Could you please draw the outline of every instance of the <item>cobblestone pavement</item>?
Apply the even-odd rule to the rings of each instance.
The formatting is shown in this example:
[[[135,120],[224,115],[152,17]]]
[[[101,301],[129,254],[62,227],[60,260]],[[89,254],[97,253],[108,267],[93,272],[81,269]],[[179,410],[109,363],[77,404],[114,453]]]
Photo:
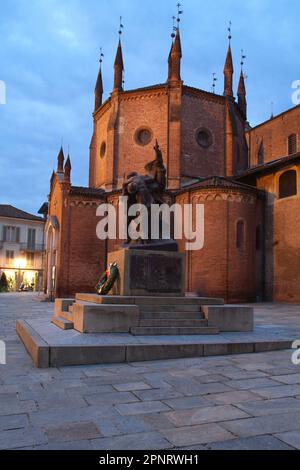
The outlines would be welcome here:
[[[50,316],[54,304],[41,302],[37,294],[0,294],[0,340],[5,340],[7,347],[7,365],[0,365],[0,449],[93,449],[97,450],[152,449],[204,449],[300,449],[300,367],[291,363],[291,350],[266,353],[125,364],[67,367],[41,370],[34,368],[15,332],[15,321],[19,318],[36,318]],[[300,323],[300,306],[266,305],[256,306],[258,321],[282,318],[283,325],[291,321]]]

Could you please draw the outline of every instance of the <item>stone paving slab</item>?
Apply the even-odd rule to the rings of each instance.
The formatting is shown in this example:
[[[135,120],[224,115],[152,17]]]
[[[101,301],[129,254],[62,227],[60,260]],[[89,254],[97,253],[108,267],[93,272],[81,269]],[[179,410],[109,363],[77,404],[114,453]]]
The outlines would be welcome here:
[[[101,433],[95,424],[91,421],[87,422],[73,423],[67,423],[60,426],[53,426],[45,428],[46,433],[49,441],[63,442],[74,441],[86,440],[93,439],[101,437]]]
[[[280,440],[286,443],[296,449],[300,450],[300,428],[296,431],[295,431],[283,433],[276,435]]]
[[[300,367],[291,363],[291,350],[249,353],[231,355],[187,357],[139,362],[128,362],[54,367],[46,369],[37,369],[15,333],[15,319],[20,318],[26,321],[48,322],[52,314],[53,304],[41,302],[36,294],[0,294],[0,339],[7,342],[7,365],[0,365],[0,449],[110,450],[152,449],[185,450],[230,449],[263,449],[286,450],[299,448],[300,422],[300,400],[299,383]],[[293,334],[300,340],[300,307],[293,305],[262,304],[255,306],[255,320],[262,339],[265,331],[279,332],[281,337]],[[123,337],[115,339],[114,347],[122,346]],[[221,349],[215,348],[214,353],[222,351],[222,342]],[[107,346],[112,337],[105,339]],[[152,344],[159,345],[156,339]]]
[[[17,331],[37,367],[54,367],[81,364],[94,364],[99,363],[144,361],[153,359],[157,360],[184,357],[209,356],[258,352],[285,349],[289,348],[296,337],[295,330],[261,326],[257,326],[252,333],[223,333],[218,335],[166,336],[134,336],[125,333],[103,334],[82,334],[74,330],[60,330],[46,319],[36,320],[17,320]]]
[[[175,429],[168,429],[160,431],[163,436],[170,442],[175,446],[186,446],[198,444],[206,444],[211,442],[226,441],[234,439],[234,435],[229,432],[219,425],[217,424],[205,424],[200,426],[191,426],[183,427]]]
[[[113,450],[127,449],[134,450],[159,450],[170,449],[174,446],[159,433],[155,432],[150,432],[144,433],[127,434],[122,436],[101,439],[92,441],[92,448],[95,450],[104,450],[102,451]]]
[[[210,423],[214,423],[227,421],[235,419],[249,418],[249,414],[246,413],[231,405],[221,405],[219,406],[210,406],[184,411],[175,411],[171,412],[166,415],[169,420],[177,427],[186,426],[191,426],[199,424]]]
[[[267,416],[251,418],[226,422],[222,423],[223,427],[237,436],[243,437],[247,437],[266,434],[276,434],[284,432],[293,431],[300,429],[300,412],[295,413],[290,413],[272,414]]]
[[[254,451],[263,450],[293,450],[293,447],[286,444],[279,439],[273,436],[260,436],[256,437],[237,439],[216,443],[211,444],[206,447],[209,450],[250,450]]]

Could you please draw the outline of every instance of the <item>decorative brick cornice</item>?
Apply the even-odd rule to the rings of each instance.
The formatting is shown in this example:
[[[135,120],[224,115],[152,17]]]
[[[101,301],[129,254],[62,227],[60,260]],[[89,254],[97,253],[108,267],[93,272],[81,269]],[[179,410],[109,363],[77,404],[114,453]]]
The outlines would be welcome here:
[[[152,91],[147,93],[143,92],[135,92],[128,94],[123,93],[125,94],[120,95],[120,101],[134,101],[141,100],[150,99],[162,96],[167,96],[168,92],[167,91],[162,89],[163,90],[157,91]]]
[[[193,193],[191,196],[191,202],[195,204],[198,203],[202,203],[212,201],[223,201],[240,203],[255,204],[257,197],[255,194],[246,193],[239,191],[229,189],[225,190],[220,188],[221,189],[211,189],[203,190],[198,189],[197,194]]]
[[[194,97],[203,99],[207,101],[218,103],[224,105],[226,101],[225,97],[224,96],[215,94],[199,89],[185,85],[183,87],[183,94],[187,96],[194,96]]]
[[[104,115],[111,107],[111,98],[109,98],[109,99],[105,101],[101,107],[93,114],[95,120],[96,119],[97,119]]]

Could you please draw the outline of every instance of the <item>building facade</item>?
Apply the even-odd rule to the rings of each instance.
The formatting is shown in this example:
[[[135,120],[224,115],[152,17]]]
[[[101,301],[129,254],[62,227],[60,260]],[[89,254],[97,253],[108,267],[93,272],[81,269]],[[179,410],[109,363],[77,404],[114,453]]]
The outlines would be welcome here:
[[[45,220],[41,218],[18,209],[10,205],[0,205],[0,274],[5,273],[11,291],[17,291],[21,289],[38,291],[43,289],[43,282],[44,228]]]
[[[144,174],[144,167],[153,157],[153,146],[157,138],[161,148],[167,172],[166,201],[181,204],[203,204],[205,211],[205,241],[202,250],[186,252],[186,290],[200,295],[222,297],[228,302],[254,301],[263,299],[295,302],[300,301],[299,176],[300,148],[300,107],[296,107],[254,128],[247,122],[247,105],[244,75],[241,70],[236,99],[233,90],[234,69],[230,44],[227,53],[224,69],[224,94],[219,95],[185,85],[181,78],[182,51],[179,28],[170,49],[168,61],[168,77],[165,83],[133,90],[123,90],[123,58],[121,42],[119,41],[114,66],[114,87],[109,98],[102,103],[103,89],[101,67],[97,78],[93,119],[93,133],[90,146],[89,175],[89,187],[81,188],[72,186],[70,157],[65,164],[63,150],[59,151],[57,171],[53,173],[51,180],[46,229],[46,291],[56,296],[73,295],[78,291],[93,291],[98,278],[105,267],[107,254],[116,249],[121,240],[99,240],[96,236],[96,226],[100,219],[96,215],[96,208],[105,201],[116,205],[126,175],[133,171]],[[180,240],[179,249],[185,252],[185,240]]]

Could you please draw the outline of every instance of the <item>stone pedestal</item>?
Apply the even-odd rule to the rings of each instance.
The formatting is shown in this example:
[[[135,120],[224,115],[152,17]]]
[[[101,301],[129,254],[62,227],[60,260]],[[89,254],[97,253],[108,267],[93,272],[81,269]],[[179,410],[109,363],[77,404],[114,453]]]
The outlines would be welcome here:
[[[134,296],[173,296],[185,296],[185,254],[167,251],[139,250],[124,248],[108,254],[108,264],[116,261],[119,271],[119,277],[109,295]]]

